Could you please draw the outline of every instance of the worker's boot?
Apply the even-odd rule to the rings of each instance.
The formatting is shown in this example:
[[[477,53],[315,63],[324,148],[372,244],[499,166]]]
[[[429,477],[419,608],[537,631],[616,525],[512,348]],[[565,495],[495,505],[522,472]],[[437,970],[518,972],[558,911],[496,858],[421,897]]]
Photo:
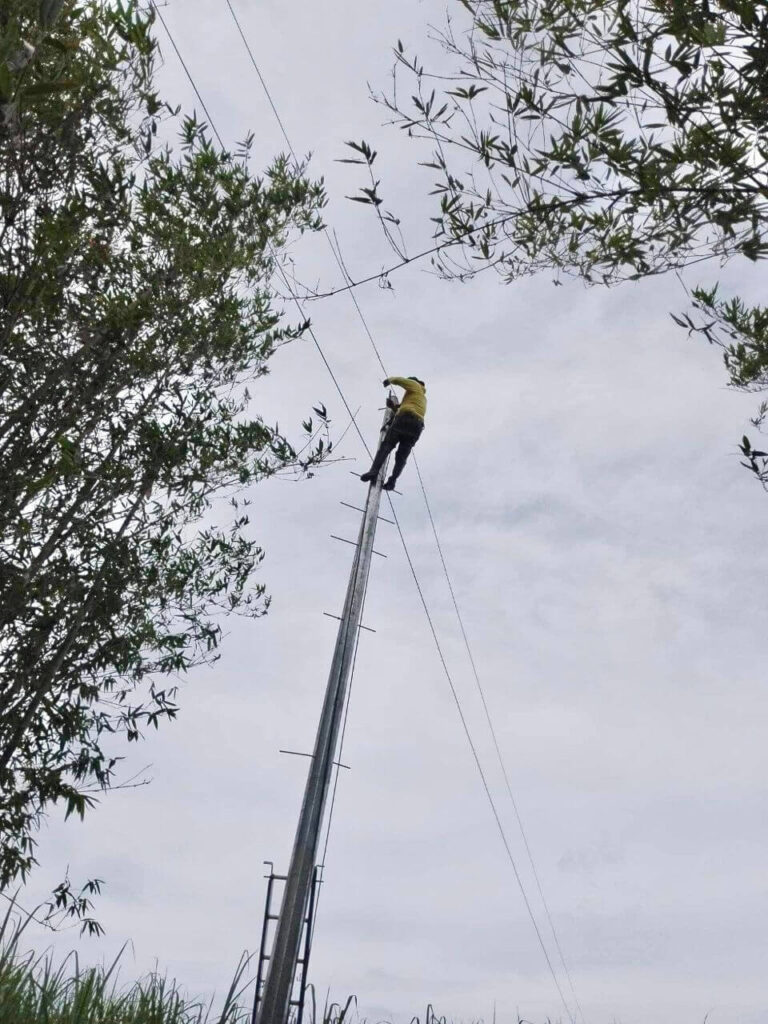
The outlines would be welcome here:
[[[360,480],[364,482],[371,482],[375,479],[375,475],[370,470],[360,476]]]
[[[396,479],[394,476],[390,476],[388,480],[384,483],[382,489],[387,491],[391,491],[395,489]]]

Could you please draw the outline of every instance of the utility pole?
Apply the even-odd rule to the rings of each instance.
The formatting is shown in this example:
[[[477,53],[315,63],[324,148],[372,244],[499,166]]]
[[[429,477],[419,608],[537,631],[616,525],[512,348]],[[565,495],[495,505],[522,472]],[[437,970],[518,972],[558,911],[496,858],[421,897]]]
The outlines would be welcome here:
[[[258,1024],[287,1024],[300,944],[314,873],[325,806],[334,762],[338,759],[336,750],[360,623],[379,513],[382,484],[387,468],[385,464],[377,479],[370,484],[346,595],[298,824],[258,1015]],[[381,430],[380,442],[388,429],[392,414],[387,408]]]

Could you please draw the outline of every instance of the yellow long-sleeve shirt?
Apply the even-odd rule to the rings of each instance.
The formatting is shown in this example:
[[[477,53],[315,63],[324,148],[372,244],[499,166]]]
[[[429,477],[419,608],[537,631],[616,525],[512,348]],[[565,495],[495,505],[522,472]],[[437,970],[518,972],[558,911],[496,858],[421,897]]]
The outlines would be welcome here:
[[[398,412],[409,412],[424,420],[427,404],[425,389],[423,385],[416,380],[400,377],[391,377],[387,379],[389,384],[401,387],[405,391],[405,395],[400,404]]]

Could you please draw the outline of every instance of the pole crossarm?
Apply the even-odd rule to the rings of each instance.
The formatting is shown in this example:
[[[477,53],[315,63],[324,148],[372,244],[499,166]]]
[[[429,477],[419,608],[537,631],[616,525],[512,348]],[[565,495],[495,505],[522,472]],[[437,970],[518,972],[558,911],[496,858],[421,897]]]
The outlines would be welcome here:
[[[345,701],[352,670],[379,513],[382,485],[386,470],[386,465],[369,487],[335,647],[289,867],[258,1015],[258,1024],[287,1024],[297,963],[300,953],[301,939],[311,892],[325,806],[334,763],[337,759],[337,748]],[[392,413],[387,409],[381,429],[380,442],[388,430]]]

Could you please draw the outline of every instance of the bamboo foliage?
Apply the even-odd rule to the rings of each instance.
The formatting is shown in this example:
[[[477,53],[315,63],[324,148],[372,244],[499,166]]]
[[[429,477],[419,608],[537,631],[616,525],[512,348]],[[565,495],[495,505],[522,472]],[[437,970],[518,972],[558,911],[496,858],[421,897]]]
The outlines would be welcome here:
[[[217,656],[222,616],[235,611],[257,617],[268,607],[263,583],[253,580],[263,554],[251,533],[243,488],[277,473],[303,474],[328,452],[317,436],[299,455],[285,435],[253,413],[248,385],[263,375],[276,348],[302,334],[302,326],[285,325],[270,280],[290,237],[319,227],[323,188],[281,157],[259,178],[249,171],[250,138],[230,154],[212,145],[204,125],[169,108],[155,91],[153,17],[131,2],[13,2],[0,6],[0,482],[0,889],[34,863],[34,831],[46,807],[59,803],[80,816],[113,781],[121,742],[176,714],[175,680],[190,667]],[[226,497],[230,514],[211,516],[212,499]],[[178,133],[174,147],[158,144],[158,134]]]

